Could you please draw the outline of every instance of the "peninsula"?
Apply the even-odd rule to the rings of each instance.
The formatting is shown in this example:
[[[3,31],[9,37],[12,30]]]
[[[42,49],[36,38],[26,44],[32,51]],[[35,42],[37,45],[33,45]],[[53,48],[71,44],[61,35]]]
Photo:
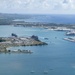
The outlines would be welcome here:
[[[29,37],[19,37],[15,34],[13,32],[11,37],[0,37],[0,52],[6,52],[6,53],[10,52],[23,53],[33,53],[29,50],[22,50],[24,51],[20,50],[15,51],[7,50],[8,47],[21,46],[34,46],[43,45],[47,45],[47,43],[43,42],[38,39],[38,36],[33,35]]]

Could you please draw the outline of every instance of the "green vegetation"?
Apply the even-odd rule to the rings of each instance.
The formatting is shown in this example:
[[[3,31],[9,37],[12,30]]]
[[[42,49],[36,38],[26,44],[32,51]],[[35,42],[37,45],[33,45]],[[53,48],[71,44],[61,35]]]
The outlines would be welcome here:
[[[7,40],[5,40],[1,38],[0,37],[0,42],[5,42]]]

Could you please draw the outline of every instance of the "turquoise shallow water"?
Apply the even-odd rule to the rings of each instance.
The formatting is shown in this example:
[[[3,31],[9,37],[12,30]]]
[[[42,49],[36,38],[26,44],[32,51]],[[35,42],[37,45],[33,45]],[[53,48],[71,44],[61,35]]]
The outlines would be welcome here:
[[[32,28],[16,27],[10,26],[6,25],[8,26],[0,26],[0,36],[2,37],[6,37],[11,36],[11,33],[15,33],[19,36],[30,36],[34,34],[35,35],[39,36],[40,40],[44,41],[48,43],[48,45],[44,46],[37,46],[15,47],[10,49],[28,49],[33,51],[33,54],[0,54],[0,75],[45,75],[44,72],[44,71],[48,71],[47,75],[75,75],[75,43],[63,40],[64,37],[66,37],[65,34],[65,32],[57,31],[51,31],[41,28]],[[44,39],[45,37],[50,39],[46,40]],[[33,71],[34,71],[34,73],[30,73]],[[55,38],[56,37],[58,38]]]

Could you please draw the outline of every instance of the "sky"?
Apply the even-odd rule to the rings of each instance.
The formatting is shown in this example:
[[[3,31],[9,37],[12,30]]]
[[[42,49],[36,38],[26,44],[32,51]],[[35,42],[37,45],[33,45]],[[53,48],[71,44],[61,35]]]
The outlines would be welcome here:
[[[75,0],[0,0],[0,12],[3,13],[16,13],[31,14],[75,14]]]

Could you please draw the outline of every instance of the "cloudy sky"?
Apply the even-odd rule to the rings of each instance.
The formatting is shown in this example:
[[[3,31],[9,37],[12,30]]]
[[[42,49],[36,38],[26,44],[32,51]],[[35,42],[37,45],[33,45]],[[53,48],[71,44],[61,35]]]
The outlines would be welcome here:
[[[22,14],[26,13],[30,13],[30,14],[34,13],[38,14],[36,13],[41,14],[75,14],[75,0],[0,0],[0,12],[3,13],[1,12],[6,13],[24,13]]]

